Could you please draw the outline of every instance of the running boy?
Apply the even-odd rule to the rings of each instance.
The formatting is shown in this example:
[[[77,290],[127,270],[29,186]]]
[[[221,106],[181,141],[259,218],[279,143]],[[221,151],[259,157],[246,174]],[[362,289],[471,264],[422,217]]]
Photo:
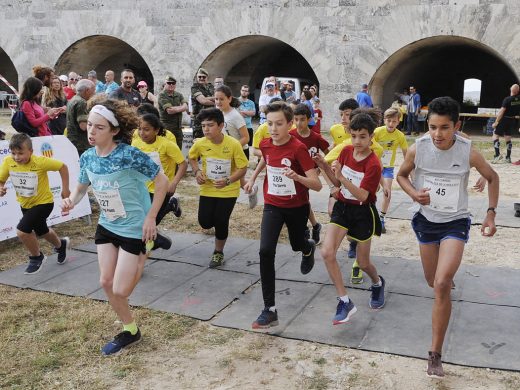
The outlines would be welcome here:
[[[50,190],[47,171],[58,171],[62,181],[62,189],[61,196],[64,198],[70,196],[68,167],[61,161],[43,156],[33,156],[32,140],[28,135],[21,133],[12,136],[9,145],[11,156],[6,156],[0,168],[0,197],[5,195],[7,191],[5,183],[10,176],[23,215],[17,226],[17,235],[29,252],[29,262],[24,274],[34,274],[39,272],[47,257],[41,252],[37,237],[40,236],[53,245],[57,254],[57,264],[63,264],[66,259],[66,252],[70,242],[69,237],[59,238],[54,230],[47,226],[46,220],[54,208],[53,194]]]
[[[267,166],[267,173],[263,183],[264,196],[264,208],[261,226],[260,251],[260,270],[264,308],[258,318],[252,325],[252,329],[260,329],[278,325],[278,317],[275,305],[275,256],[278,239],[283,225],[287,226],[291,246],[294,251],[302,251],[301,273],[306,274],[312,270],[314,263],[315,242],[311,239],[305,239],[305,230],[310,210],[308,189],[319,191],[322,186],[317,174],[314,164],[305,145],[289,134],[291,128],[293,124],[293,110],[283,102],[270,103],[266,108],[266,115],[271,138],[261,141],[260,147],[263,157],[246,186],[246,191],[251,191],[258,174]]]
[[[499,186],[499,177],[478,151],[471,147],[471,141],[462,137],[456,133],[460,127],[458,102],[449,97],[439,97],[431,101],[428,106],[428,124],[429,132],[419,139],[411,146],[397,175],[397,181],[402,188],[418,205],[418,211],[412,219],[412,227],[417,237],[425,277],[428,285],[434,289],[435,297],[432,313],[432,344],[429,353],[427,375],[434,377],[444,377],[441,359],[442,348],[451,313],[451,302],[450,295],[453,278],[461,263],[465,243],[468,241],[471,224],[467,188],[470,169],[474,167],[488,182],[489,207],[481,227],[481,234],[490,237],[495,234],[495,208],[498,202]],[[414,184],[410,182],[409,175],[415,169]]]
[[[138,118],[133,109],[124,102],[116,100],[107,100],[98,102],[90,111],[87,123],[88,142],[93,146],[80,157],[80,167],[79,182],[69,198],[64,199],[62,207],[63,211],[71,210],[85,195],[90,183],[101,210],[101,213],[95,235],[100,272],[100,282],[107,296],[111,306],[123,324],[123,330],[104,346],[101,351],[104,356],[115,354],[140,340],[141,334],[129,307],[128,299],[140,279],[147,256],[145,244],[157,238],[156,218],[166,193],[168,181],[158,165],[144,153],[130,145],[132,134],[138,123]],[[154,180],[155,190],[152,204],[146,185],[149,180]]]
[[[308,125],[310,119],[311,113],[307,105],[303,104],[298,104],[294,110],[294,123],[297,128],[292,130],[288,133],[297,139],[306,146],[311,158],[321,150],[326,155],[329,151],[329,143],[318,133],[310,129]],[[309,213],[309,220],[312,226],[312,238],[317,246],[321,242],[320,234],[323,225],[319,224],[311,207]],[[311,236],[308,228],[306,228],[306,237],[310,238]]]
[[[383,166],[382,177],[383,191],[384,195],[381,208],[380,215],[382,229],[382,233],[386,233],[385,222],[385,217],[390,203],[392,184],[394,177],[394,170],[397,148],[400,147],[405,158],[408,146],[405,135],[401,131],[397,129],[400,114],[398,108],[389,108],[384,113],[384,125],[375,129],[374,134],[374,138],[377,143],[383,147],[383,153],[381,157],[381,162]]]
[[[222,132],[225,124],[223,112],[216,108],[209,108],[201,110],[196,119],[201,123],[204,137],[199,139],[194,143],[189,152],[189,160],[196,180],[200,187],[200,194],[198,214],[199,225],[204,229],[215,228],[215,247],[208,267],[215,268],[224,264],[224,247],[228,236],[229,226],[229,220],[240,191],[240,180],[246,173],[248,162],[240,142],[231,136]],[[199,158],[202,162],[201,170],[198,163]]]
[[[376,123],[369,114],[370,110],[363,110],[359,112],[354,112],[350,124],[350,132],[352,139],[352,144],[345,147],[341,152],[337,160],[333,162],[332,168],[321,158],[316,155],[315,160],[336,186],[341,188],[338,194],[338,200],[334,205],[330,223],[321,249],[321,253],[330,277],[336,289],[338,300],[336,314],[333,319],[333,325],[346,323],[357,310],[352,300],[348,297],[339,265],[336,258],[338,250],[345,235],[358,242],[357,251],[357,261],[360,268],[372,279],[371,294],[369,307],[373,309],[382,309],[385,303],[385,281],[383,277],[379,276],[376,267],[370,260],[371,239],[373,235],[380,235],[381,225],[375,205],[376,199],[376,193],[380,180],[382,168],[378,157],[372,151],[370,147]]]

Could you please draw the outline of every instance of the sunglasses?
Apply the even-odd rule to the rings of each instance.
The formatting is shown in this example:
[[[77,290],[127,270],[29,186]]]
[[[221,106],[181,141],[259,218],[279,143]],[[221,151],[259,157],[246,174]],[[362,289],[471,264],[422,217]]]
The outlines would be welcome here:
[[[74,78],[70,78],[69,81],[78,81],[78,79]]]
[[[166,84],[171,85],[176,85],[176,82],[173,82],[169,81],[167,82],[166,83]]]
[[[196,76],[200,79],[206,79],[207,77],[208,76],[204,76],[198,75],[200,76]]]

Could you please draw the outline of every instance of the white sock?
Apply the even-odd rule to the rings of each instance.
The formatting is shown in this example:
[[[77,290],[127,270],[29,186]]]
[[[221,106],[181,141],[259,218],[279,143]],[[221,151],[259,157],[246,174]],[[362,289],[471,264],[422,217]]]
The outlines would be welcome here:
[[[346,303],[349,303],[349,299],[348,295],[343,295],[345,296],[340,297],[340,300]]]
[[[380,287],[382,286],[382,282],[380,278],[378,282],[373,284],[372,286],[376,287]]]
[[[274,312],[276,311],[276,307],[274,306],[270,307],[269,306],[269,311]]]

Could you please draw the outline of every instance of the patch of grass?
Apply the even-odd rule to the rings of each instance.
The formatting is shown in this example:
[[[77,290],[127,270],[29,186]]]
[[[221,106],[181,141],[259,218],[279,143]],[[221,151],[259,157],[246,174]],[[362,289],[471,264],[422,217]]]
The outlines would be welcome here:
[[[304,379],[303,384],[303,388],[310,390],[324,390],[328,389],[331,382],[330,378],[324,375],[324,373],[320,370],[316,370],[311,378]]]
[[[322,366],[326,364],[327,362],[325,358],[323,357],[318,357],[320,358],[316,358],[312,361],[316,364],[320,366]]]

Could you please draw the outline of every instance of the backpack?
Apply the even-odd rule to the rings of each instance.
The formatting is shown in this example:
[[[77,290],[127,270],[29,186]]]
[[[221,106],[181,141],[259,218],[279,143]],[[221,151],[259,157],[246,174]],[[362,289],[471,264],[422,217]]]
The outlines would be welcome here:
[[[38,129],[31,126],[22,110],[18,109],[13,115],[11,119],[11,125],[16,131],[20,133],[24,133],[30,136],[30,137],[34,137],[38,136]]]

